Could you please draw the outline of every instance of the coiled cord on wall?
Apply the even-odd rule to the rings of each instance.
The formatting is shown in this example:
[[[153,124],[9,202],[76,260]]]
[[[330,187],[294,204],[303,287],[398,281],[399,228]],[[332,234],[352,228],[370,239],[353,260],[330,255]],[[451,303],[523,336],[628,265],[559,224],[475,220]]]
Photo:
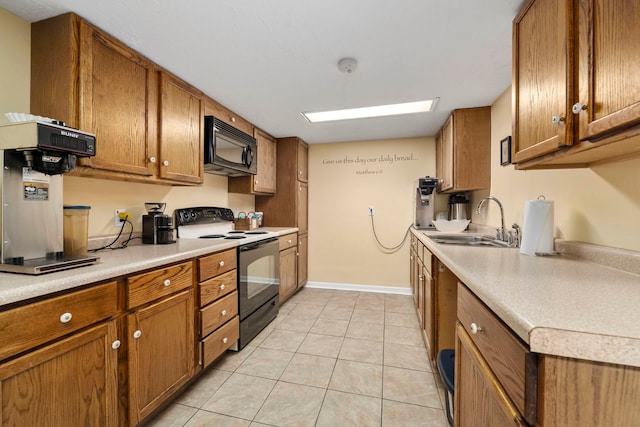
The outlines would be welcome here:
[[[392,254],[398,251],[405,243],[409,234],[411,227],[411,225],[408,226],[404,236],[401,242],[397,245],[392,247],[388,247],[381,243],[378,237],[376,232],[374,223],[373,214],[371,214],[371,223],[373,232],[375,239],[379,246],[388,251],[387,254]]]

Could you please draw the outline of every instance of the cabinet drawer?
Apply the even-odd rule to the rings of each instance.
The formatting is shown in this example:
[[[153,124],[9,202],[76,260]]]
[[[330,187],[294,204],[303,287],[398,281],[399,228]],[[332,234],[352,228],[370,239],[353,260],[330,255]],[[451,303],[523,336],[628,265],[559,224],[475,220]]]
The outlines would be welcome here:
[[[234,269],[236,268],[236,248],[212,254],[198,259],[198,281],[201,282],[213,277]]]
[[[458,299],[457,316],[460,322],[484,357],[487,363],[515,405],[529,423],[534,423],[536,411],[537,377],[537,358],[501,321],[492,311],[488,308],[464,285],[458,282]]]
[[[192,263],[191,261],[133,276],[127,279],[128,291],[128,308],[133,308],[183,289],[187,288],[193,284],[193,272]]]
[[[215,360],[225,351],[233,345],[239,338],[239,319],[238,315],[201,341],[202,353],[202,359],[203,367],[205,367]]]
[[[199,306],[203,307],[219,298],[236,290],[237,288],[237,274],[235,269],[221,275],[205,281],[199,284],[200,291]]]
[[[282,251],[289,248],[297,245],[297,233],[293,233],[285,235],[279,237],[279,250]]]
[[[205,337],[220,326],[238,314],[238,303],[237,292],[234,292],[200,310],[200,319],[201,323],[200,327],[201,333],[201,337]]]
[[[5,311],[0,313],[0,331],[2,331],[2,344],[0,348],[0,360],[29,349],[110,317],[117,313],[117,285],[115,281],[101,285]]]

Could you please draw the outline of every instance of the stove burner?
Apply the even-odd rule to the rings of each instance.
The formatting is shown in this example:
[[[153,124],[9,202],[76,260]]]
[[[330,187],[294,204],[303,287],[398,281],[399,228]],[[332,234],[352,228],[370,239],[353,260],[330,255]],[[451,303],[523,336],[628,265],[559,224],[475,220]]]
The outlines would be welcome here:
[[[247,237],[245,236],[236,235],[233,235],[225,237],[225,239],[243,239]]]
[[[226,236],[222,234],[213,234],[211,235],[207,235],[199,236],[199,238],[204,239],[208,239],[223,238]]]
[[[234,231],[229,231],[228,234],[243,234],[246,232],[239,230],[232,230]]]
[[[263,231],[247,231],[249,232],[244,232],[246,233],[244,234],[253,235],[267,234],[269,232]]]

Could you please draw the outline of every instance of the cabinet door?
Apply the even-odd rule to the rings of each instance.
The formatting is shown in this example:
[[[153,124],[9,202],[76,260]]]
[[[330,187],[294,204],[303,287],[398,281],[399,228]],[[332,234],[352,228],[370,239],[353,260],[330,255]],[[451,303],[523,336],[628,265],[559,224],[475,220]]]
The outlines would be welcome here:
[[[272,194],[276,192],[276,159],[277,153],[275,140],[268,135],[257,129],[256,134],[258,153],[258,174],[253,178],[254,186],[253,190],[257,193],[261,193]]]
[[[195,342],[194,321],[194,291],[190,289],[134,312],[128,316],[129,366],[130,424],[136,425],[158,407],[193,376],[196,364],[194,353]]]
[[[303,182],[297,182],[297,200],[296,204],[297,212],[297,225],[299,233],[306,233],[308,230],[308,184]]]
[[[298,140],[297,155],[297,166],[298,170],[297,172],[298,176],[297,180],[304,182],[308,182],[308,146],[303,140]]]
[[[280,274],[279,297],[280,304],[287,299],[294,293],[298,286],[297,277],[297,247],[293,246],[280,252]]]
[[[518,163],[556,151],[563,146],[572,144],[574,119],[573,114],[567,115],[574,98],[574,89],[569,79],[573,79],[574,69],[573,52],[574,48],[568,37],[573,26],[572,0],[530,0],[514,19],[513,38],[513,83],[514,98],[513,143],[514,162]]]
[[[445,191],[453,188],[454,183],[453,179],[454,167],[454,139],[453,116],[450,116],[445,123],[441,132],[441,162],[440,173],[443,175],[436,177],[442,180],[441,185],[441,191]]]
[[[149,160],[156,157],[156,130],[157,80],[152,64],[131,50],[85,22],[81,21],[80,28],[81,34],[79,100],[80,108],[79,128],[96,134],[96,157],[80,159],[80,164],[103,170],[150,176],[156,174],[156,165]]]
[[[308,234],[299,234],[298,237],[298,266],[297,264],[298,288],[299,288],[305,285],[307,281],[308,271]]]
[[[630,2],[598,0],[581,0],[579,9],[579,81],[579,96],[576,100],[585,106],[585,110],[580,110],[580,106],[576,106],[579,116],[579,136],[581,140],[592,138],[623,127],[631,126],[640,122],[640,58],[640,7],[631,7]]]
[[[93,327],[6,363],[0,365],[0,425],[5,426],[101,426],[108,427],[118,425],[118,387],[117,351],[116,321],[111,321]]]
[[[435,360],[436,355],[435,332],[435,322],[434,318],[435,314],[434,287],[434,281],[430,274],[423,268],[424,280],[424,292],[423,296],[424,300],[424,309],[423,334],[430,359]]]
[[[511,402],[479,352],[463,328],[458,325],[456,343],[455,390],[454,396],[455,400],[455,426],[460,427],[493,427],[528,426]]]
[[[203,182],[203,133],[203,101],[200,93],[185,83],[164,73],[160,73],[159,147],[159,174],[161,178],[197,184]]]

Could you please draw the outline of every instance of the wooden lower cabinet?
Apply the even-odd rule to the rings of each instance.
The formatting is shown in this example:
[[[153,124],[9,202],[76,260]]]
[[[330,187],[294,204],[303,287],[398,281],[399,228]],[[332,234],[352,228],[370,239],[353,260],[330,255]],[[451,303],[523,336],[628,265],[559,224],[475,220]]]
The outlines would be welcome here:
[[[118,425],[118,348],[120,343],[117,338],[116,320],[111,320],[86,329],[10,361],[0,364],[0,426],[100,426],[109,427]]]
[[[297,267],[298,289],[302,287],[306,284],[308,277],[308,233],[298,234],[298,250],[297,255],[298,259],[297,263]]]
[[[279,302],[281,304],[294,294],[298,288],[297,270],[298,256],[297,245],[298,241],[296,233],[280,236],[280,247],[279,270],[280,274],[279,295]]]
[[[195,373],[195,345],[194,312],[195,302],[194,289],[189,289],[138,309],[127,316],[128,344],[129,418],[130,425],[136,425],[154,411],[170,396],[185,384]]]
[[[455,427],[489,427],[528,426],[508,398],[505,392],[480,353],[462,326],[457,326],[456,344],[455,395],[454,411]]]

